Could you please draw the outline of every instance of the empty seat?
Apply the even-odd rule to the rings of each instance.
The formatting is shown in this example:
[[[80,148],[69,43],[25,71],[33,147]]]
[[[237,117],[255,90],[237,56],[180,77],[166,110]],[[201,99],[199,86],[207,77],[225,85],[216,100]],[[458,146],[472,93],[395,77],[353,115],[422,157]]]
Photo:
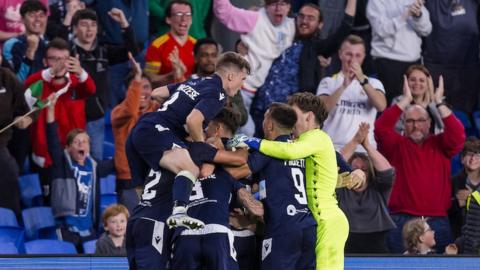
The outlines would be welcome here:
[[[101,209],[101,213],[103,213],[106,208],[110,205],[118,203],[117,202],[117,195],[115,194],[102,194],[101,197],[101,203],[100,205]]]
[[[26,254],[77,254],[76,248],[73,243],[63,241],[46,239],[40,240],[35,240],[25,243],[25,248]]]
[[[15,214],[11,209],[5,208],[0,207],[0,226],[8,226],[17,227],[19,226]]]
[[[33,207],[22,211],[22,215],[24,222],[27,239],[36,239],[40,238],[45,239],[58,239],[55,232],[56,228],[54,219],[52,211],[50,207]]]
[[[0,254],[17,254],[19,253],[18,250],[14,244],[10,242],[0,242]]]
[[[457,118],[461,121],[463,125],[465,130],[465,134],[468,136],[475,136],[476,134],[475,130],[470,120],[470,119],[469,115],[462,111],[457,110],[453,110],[453,112]]]
[[[11,243],[15,246],[17,251],[23,252],[24,248],[25,232],[23,228],[17,227],[4,226],[0,226],[0,243]]]
[[[100,179],[100,190],[101,194],[115,194],[116,192],[116,176],[114,175],[107,175],[109,176]]]
[[[41,206],[43,202],[43,198],[42,193],[40,182],[38,174],[28,174],[20,176],[19,180],[19,184],[21,196],[21,200],[24,208],[27,208],[37,206]]]
[[[85,254],[93,254],[95,253],[96,245],[96,241],[98,240],[89,240],[91,241],[84,242],[83,245],[83,249]]]

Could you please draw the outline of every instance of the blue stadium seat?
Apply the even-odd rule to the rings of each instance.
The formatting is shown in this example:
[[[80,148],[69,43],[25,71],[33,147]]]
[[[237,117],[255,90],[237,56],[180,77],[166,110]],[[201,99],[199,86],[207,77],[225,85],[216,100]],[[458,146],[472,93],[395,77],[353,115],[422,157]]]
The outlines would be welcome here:
[[[453,176],[460,172],[463,168],[463,164],[461,162],[461,154],[458,154],[454,156],[451,161],[451,175]]]
[[[12,255],[19,254],[18,250],[14,244],[10,242],[0,242],[0,254],[4,254]]]
[[[100,179],[100,193],[103,194],[116,194],[116,176],[114,175],[107,175],[109,176]]]
[[[41,187],[39,178],[38,174],[28,174],[20,176],[19,184],[21,196],[22,203],[25,208],[40,206],[43,204],[43,199]]]
[[[85,254],[93,254],[95,253],[96,245],[96,241],[98,240],[89,240],[91,241],[84,242],[83,245],[83,249]]]
[[[76,248],[73,243],[56,240],[48,240],[35,240],[25,243],[26,254],[77,254]]]
[[[110,205],[118,203],[117,202],[117,195],[115,194],[102,194],[101,197],[101,203],[100,205],[101,209],[101,213],[103,213],[106,208]]]
[[[23,228],[18,227],[4,226],[0,226],[0,243],[11,243],[15,246],[17,251],[23,252],[24,248],[25,232]]]
[[[468,136],[475,136],[476,134],[475,128],[473,126],[470,120],[469,115],[462,111],[457,110],[453,110],[453,112],[457,118],[461,121],[463,125],[465,130],[465,134]]]
[[[14,212],[10,209],[0,207],[0,226],[8,226],[17,227],[19,226]]]
[[[477,135],[480,135],[480,111],[476,111],[472,114],[474,123],[477,133]]]
[[[52,211],[50,207],[34,207],[22,211],[22,216],[24,221],[27,239],[58,239],[56,232],[56,228],[54,219]]]

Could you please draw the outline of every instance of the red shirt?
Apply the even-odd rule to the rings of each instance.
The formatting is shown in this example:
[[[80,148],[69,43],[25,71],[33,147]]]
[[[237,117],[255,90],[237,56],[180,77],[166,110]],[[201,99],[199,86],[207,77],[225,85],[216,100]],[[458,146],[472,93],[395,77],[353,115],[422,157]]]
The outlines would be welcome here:
[[[193,50],[196,40],[192,37],[190,35],[184,45],[179,44],[170,33],[166,33],[153,41],[148,48],[145,56],[146,64],[145,71],[155,74],[166,74],[172,72],[172,64],[168,57],[175,47],[177,47],[179,51],[179,57],[183,62],[187,69],[185,76],[187,79],[193,72],[195,62]]]
[[[417,144],[407,137],[398,134],[395,130],[395,125],[402,113],[401,108],[395,105],[386,109],[376,121],[374,131],[379,150],[389,161],[396,170],[396,176],[389,202],[389,208],[392,213],[405,213],[418,216],[446,216],[450,205],[452,190],[450,177],[451,173],[451,158],[462,150],[465,139],[464,128],[460,121],[452,114],[442,119],[445,125],[444,132],[436,135],[431,135],[421,144]]]

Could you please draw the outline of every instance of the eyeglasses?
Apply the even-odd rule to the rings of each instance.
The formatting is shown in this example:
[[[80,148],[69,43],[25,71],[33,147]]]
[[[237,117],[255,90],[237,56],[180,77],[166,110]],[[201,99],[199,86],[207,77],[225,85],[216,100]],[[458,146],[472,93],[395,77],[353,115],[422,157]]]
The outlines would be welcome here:
[[[436,232],[432,229],[430,228],[426,230],[425,229],[424,233],[431,232]]]
[[[192,17],[192,13],[190,12],[175,12],[177,13],[174,13],[173,12],[172,17],[181,18],[190,18]]]
[[[68,59],[68,57],[59,57],[51,56],[47,56],[46,59],[53,62],[62,61]]]
[[[428,120],[429,119],[425,119],[422,118],[418,119],[406,119],[405,122],[407,125],[415,125],[415,123],[417,123],[421,125],[425,124]]]

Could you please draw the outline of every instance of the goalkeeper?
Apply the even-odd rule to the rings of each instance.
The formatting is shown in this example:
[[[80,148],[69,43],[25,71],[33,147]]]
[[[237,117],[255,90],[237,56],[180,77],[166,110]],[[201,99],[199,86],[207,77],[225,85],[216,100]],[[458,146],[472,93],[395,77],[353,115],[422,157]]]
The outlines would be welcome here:
[[[255,138],[248,139],[244,142],[251,148],[258,150],[264,154],[275,158],[291,160],[306,158],[306,187],[308,206],[318,224],[317,229],[316,253],[317,269],[326,270],[340,270],[344,268],[344,247],[348,236],[349,228],[348,221],[340,208],[335,197],[335,190],[337,183],[337,163],[333,144],[329,136],[321,130],[323,123],[327,116],[327,112],[324,104],[320,98],[310,93],[305,92],[295,94],[289,97],[288,104],[292,106],[298,117],[294,130],[294,134],[297,139],[293,143],[262,140]]]

